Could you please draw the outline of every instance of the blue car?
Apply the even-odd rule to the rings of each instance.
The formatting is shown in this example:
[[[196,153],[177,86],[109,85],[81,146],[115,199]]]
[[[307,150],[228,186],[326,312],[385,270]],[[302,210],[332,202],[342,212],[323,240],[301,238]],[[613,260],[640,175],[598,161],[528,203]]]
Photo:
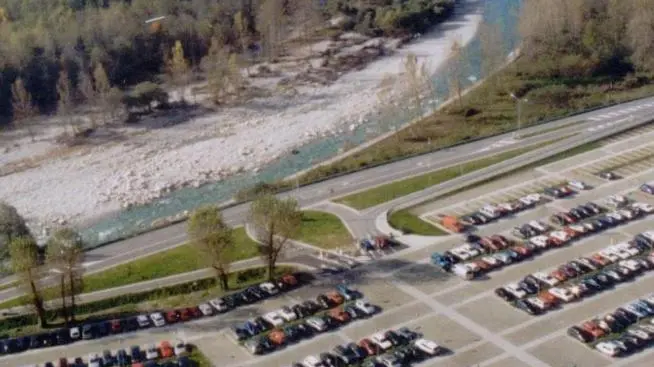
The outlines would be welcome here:
[[[447,257],[439,253],[436,252],[431,254],[431,261],[434,265],[438,266],[447,271],[449,271],[449,270],[453,264],[449,257]]]
[[[130,349],[130,354],[132,363],[137,362],[141,362],[142,360],[142,353],[139,346],[132,346]]]
[[[646,193],[651,195],[654,194],[654,186],[647,184],[643,184],[640,186],[640,190]]]
[[[357,295],[356,292],[350,289],[344,284],[337,284],[336,289],[347,301],[355,299]]]

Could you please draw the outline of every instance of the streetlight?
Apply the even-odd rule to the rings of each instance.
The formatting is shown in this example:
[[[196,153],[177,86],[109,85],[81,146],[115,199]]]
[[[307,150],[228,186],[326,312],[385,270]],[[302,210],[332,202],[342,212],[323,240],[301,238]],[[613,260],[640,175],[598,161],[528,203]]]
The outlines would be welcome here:
[[[517,107],[517,129],[513,134],[513,138],[519,139],[519,132],[521,128],[521,124],[522,104],[524,102],[528,102],[528,99],[524,98],[525,99],[518,98],[514,93],[510,93],[510,96],[516,101]]]

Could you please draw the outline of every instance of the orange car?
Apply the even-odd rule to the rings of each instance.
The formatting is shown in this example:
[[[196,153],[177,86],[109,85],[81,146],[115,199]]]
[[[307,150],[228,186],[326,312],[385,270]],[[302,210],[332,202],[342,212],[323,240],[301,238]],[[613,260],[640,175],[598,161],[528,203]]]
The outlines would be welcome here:
[[[606,266],[612,263],[610,261],[598,253],[592,255],[592,260],[598,263],[602,266]]]
[[[560,281],[566,281],[567,279],[567,275],[566,277],[565,273],[558,269],[553,271],[552,271],[550,275]]]
[[[341,323],[346,323],[350,321],[350,315],[347,311],[346,313],[342,308],[335,308],[337,309],[333,309],[330,313],[330,316],[335,319]]]
[[[326,293],[326,295],[334,304],[342,304],[344,301],[344,299],[342,295],[335,291],[333,291]]]
[[[277,345],[279,346],[284,344],[285,342],[285,335],[283,331],[279,329],[274,329],[268,334],[268,338],[272,344]]]
[[[595,321],[591,320],[592,321],[587,321],[582,324],[581,327],[595,337],[596,339],[601,337],[605,335],[606,333]]]
[[[280,281],[282,282],[288,286],[295,286],[299,283],[298,282],[294,275],[288,274],[281,276]]]
[[[480,260],[476,261],[473,263],[478,266],[481,270],[486,271],[492,270],[493,267],[488,263],[484,261]]]
[[[531,256],[532,254],[532,250],[524,246],[515,246],[514,245],[513,250],[517,252],[521,255],[525,257]]]
[[[159,349],[161,357],[162,358],[169,358],[173,356],[174,354],[174,350],[171,344],[167,341],[162,341],[160,344]]]
[[[558,303],[558,298],[557,298],[553,295],[547,291],[543,291],[538,294],[538,298],[548,307],[548,309],[553,307],[557,305]]]
[[[370,356],[378,354],[378,349],[377,345],[372,342],[371,340],[367,339],[362,339],[358,344],[361,348],[365,350],[368,355]]]

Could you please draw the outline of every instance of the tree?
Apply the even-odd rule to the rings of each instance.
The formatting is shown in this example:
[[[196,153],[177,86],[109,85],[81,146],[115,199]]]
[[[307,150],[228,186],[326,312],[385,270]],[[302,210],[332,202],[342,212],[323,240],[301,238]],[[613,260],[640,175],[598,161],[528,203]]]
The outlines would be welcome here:
[[[456,97],[460,108],[463,109],[462,92],[463,65],[462,48],[458,41],[453,41],[450,51],[450,58],[448,61],[448,75],[450,91],[450,95]]]
[[[59,77],[57,83],[57,87],[58,105],[57,112],[59,116],[67,122],[71,129],[73,134],[75,132],[75,128],[72,115],[72,109],[73,105],[72,96],[72,87],[70,78],[68,73],[65,68],[60,69]]]
[[[228,78],[230,87],[232,88],[238,100],[241,96],[241,92],[245,85],[245,80],[241,73],[241,60],[237,54],[233,53],[229,56],[228,63]]]
[[[80,235],[72,229],[68,228],[63,228],[56,231],[49,240],[47,244],[46,259],[52,270],[59,274],[59,285],[63,316],[66,323],[75,321],[75,296],[82,291],[82,275],[83,271],[82,262],[84,254],[84,243]],[[67,299],[70,299],[70,308],[67,308]]]
[[[162,89],[160,85],[150,82],[143,82],[136,85],[130,93],[124,96],[123,100],[128,108],[146,108],[148,112],[152,112],[152,103],[156,102],[160,105],[167,103],[168,99],[168,93]]]
[[[281,46],[287,25],[287,17],[284,10],[284,4],[283,0],[264,0],[257,14],[257,29],[262,38],[263,48],[268,60],[272,61],[282,53]]]
[[[31,236],[29,229],[24,218],[20,215],[15,207],[5,202],[0,201],[0,260],[6,259],[9,251],[9,245],[13,239],[26,236]]]
[[[25,288],[28,295],[29,302],[34,309],[40,323],[41,327],[46,327],[47,323],[43,296],[39,287],[39,283],[43,274],[39,266],[38,247],[33,237],[30,236],[14,237],[9,245],[9,249],[12,269],[19,278],[21,285]]]
[[[627,31],[629,45],[632,51],[631,58],[634,64],[639,70],[654,71],[654,60],[652,60],[652,54],[654,51],[654,8],[649,1],[638,0],[635,9],[638,9],[634,13],[628,24]]]
[[[14,124],[24,126],[28,132],[33,142],[35,139],[33,130],[31,126],[32,120],[37,114],[37,112],[32,102],[32,96],[27,90],[22,79],[18,78],[11,86],[13,117]]]
[[[97,102],[100,108],[103,124],[107,123],[106,118],[108,114],[113,118],[113,112],[118,107],[112,105],[111,96],[112,88],[105,70],[101,63],[97,63],[93,71],[93,77]]]
[[[190,217],[187,230],[192,242],[199,252],[204,255],[203,258],[214,271],[221,284],[222,290],[228,290],[228,282],[229,266],[232,260],[231,256],[234,244],[232,229],[226,225],[219,210],[216,206],[208,206],[196,210]]]
[[[413,118],[418,118],[422,115],[423,107],[423,102],[422,93],[426,86],[423,78],[421,74],[421,67],[419,64],[417,57],[414,53],[410,52],[406,57],[404,61],[403,68],[404,68],[403,73],[407,90],[409,101],[413,108],[415,114]]]
[[[208,87],[214,103],[219,104],[223,103],[228,91],[230,79],[229,61],[229,57],[223,43],[219,39],[215,38],[212,41],[208,56],[203,60],[208,76]]]
[[[269,279],[273,280],[275,267],[280,255],[288,243],[288,239],[293,237],[300,228],[302,217],[302,213],[299,208],[297,201],[291,198],[285,199],[280,199],[272,195],[264,195],[254,200],[251,205],[249,215],[249,220],[254,228],[257,238],[262,244],[260,250],[262,257],[266,263],[267,267],[267,274]]]
[[[92,78],[89,74],[85,72],[81,72],[79,78],[80,78],[78,88],[79,93],[79,97],[91,107],[95,107],[97,104],[97,94],[93,84]],[[93,127],[97,127],[97,115],[95,111],[89,111],[89,118]]]
[[[237,37],[240,48],[242,54],[246,54],[250,52],[248,52],[251,39],[250,34],[250,27],[248,19],[242,10],[236,13],[233,20],[234,26],[234,31]],[[246,67],[246,71],[249,77],[249,68]]]
[[[183,103],[185,100],[185,89],[188,85],[190,69],[189,64],[184,55],[184,50],[181,42],[177,40],[171,50],[170,56],[165,56],[167,59],[165,63],[167,68],[167,71],[174,85],[181,87],[180,98]]]

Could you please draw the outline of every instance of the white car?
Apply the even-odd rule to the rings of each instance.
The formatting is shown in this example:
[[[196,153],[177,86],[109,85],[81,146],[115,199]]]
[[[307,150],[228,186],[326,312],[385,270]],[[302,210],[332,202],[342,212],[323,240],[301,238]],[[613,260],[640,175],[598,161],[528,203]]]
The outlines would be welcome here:
[[[554,231],[550,233],[550,237],[552,237],[557,240],[564,243],[568,241],[570,238],[569,234],[563,231]]]
[[[513,295],[518,299],[522,299],[526,297],[527,293],[523,290],[520,287],[517,283],[511,283],[504,286],[504,289]]]
[[[362,312],[366,315],[371,315],[375,313],[377,309],[366,300],[365,299],[361,299],[356,301],[355,300],[354,307],[356,308]]]
[[[174,349],[174,354],[177,356],[179,356],[186,353],[187,351],[187,347],[184,343],[180,342],[179,342],[175,344]]]
[[[550,286],[555,286],[559,284],[560,282],[559,280],[553,277],[549,274],[542,272],[537,272],[532,274],[535,278],[541,281]]]
[[[502,262],[501,262],[496,258],[492,256],[485,256],[481,258],[482,261],[486,263],[492,267],[496,267],[502,265]]]
[[[386,337],[384,333],[383,332],[379,332],[374,334],[370,337],[371,341],[380,347],[381,349],[386,350],[390,349],[393,345]]]
[[[89,361],[88,367],[102,367],[102,360],[99,358],[92,360]]]
[[[198,307],[203,315],[205,316],[209,316],[213,315],[214,311],[214,310],[210,305],[206,303],[201,303],[203,304],[199,304]]]
[[[71,339],[72,340],[76,340],[80,338],[81,336],[80,330],[79,327],[71,327],[69,331],[69,335]]]
[[[271,311],[273,312],[269,312],[264,315],[263,314],[263,319],[268,322],[272,325],[276,327],[283,325],[285,322],[283,318],[279,315],[277,311]]]
[[[322,332],[326,331],[328,327],[326,323],[320,318],[316,317],[312,317],[308,319],[307,318],[306,324],[315,330],[319,332]]]
[[[228,306],[225,301],[221,298],[217,298],[209,301],[209,304],[213,307],[219,312],[224,312],[228,310]]]
[[[92,353],[88,354],[88,361],[95,361],[99,359],[101,359],[100,355],[96,353]]]
[[[550,227],[547,225],[541,222],[534,220],[533,220],[529,222],[528,225],[538,231],[543,232],[547,231]]]
[[[151,345],[146,348],[145,355],[147,360],[155,360],[159,358],[159,354],[158,350],[155,345]]]
[[[638,261],[631,259],[627,260],[623,260],[618,263],[619,266],[623,266],[627,268],[632,271],[640,271],[642,268],[642,266]]]
[[[318,358],[314,356],[308,356],[303,360],[302,365],[306,367],[325,367],[325,364]]]
[[[641,251],[637,248],[628,243],[624,242],[626,243],[620,243],[614,246],[617,248],[628,253],[632,256],[636,256],[636,255],[640,254]]]
[[[537,247],[542,248],[547,248],[548,246],[548,240],[549,240],[548,236],[543,235],[539,235],[539,236],[532,237],[529,241],[534,245]]]
[[[620,257],[611,249],[603,249],[598,252],[599,255],[607,260],[611,262],[616,262],[620,260]]]
[[[272,283],[268,282],[264,282],[259,285],[259,288],[269,295],[273,296],[279,293],[279,289]]]
[[[649,316],[647,313],[642,312],[639,308],[632,304],[628,304],[622,307],[639,318],[643,318]]]
[[[582,181],[572,180],[568,182],[568,185],[572,187],[573,188],[580,190],[585,190],[589,189],[589,186],[583,182]]]
[[[136,320],[140,328],[146,328],[150,326],[151,325],[151,321],[148,317],[147,315],[138,315]]]
[[[529,303],[540,310],[545,311],[543,310],[547,310],[548,307],[547,306],[542,300],[536,297],[532,297],[525,300]]]
[[[622,349],[615,343],[611,341],[607,341],[609,342],[601,342],[596,345],[595,346],[595,350],[596,349],[602,353],[611,357],[617,356],[617,355],[621,353]]]
[[[560,287],[553,287],[548,290],[549,293],[564,302],[570,302],[575,299],[575,297],[573,293],[568,289]]]
[[[161,327],[165,325],[166,324],[165,320],[163,316],[160,312],[155,312],[150,315],[150,319],[151,319],[153,324],[157,327]]]
[[[619,207],[626,204],[627,200],[624,196],[620,195],[612,195],[607,198],[604,201],[607,206],[615,207]]]
[[[420,338],[414,341],[414,345],[419,349],[427,354],[432,356],[440,354],[442,352],[442,348],[436,343],[433,341],[422,338]]]
[[[277,313],[287,322],[293,321],[297,319],[297,315],[290,307],[286,306],[278,310]]]
[[[576,261],[580,263],[594,271],[598,269],[597,268],[589,259],[585,258],[580,258],[576,260]]]
[[[616,255],[619,259],[624,260],[631,258],[633,256],[625,247],[615,245],[617,246],[611,246],[610,251]]]
[[[654,212],[654,206],[651,206],[653,205],[646,203],[642,203],[639,202],[632,204],[632,207],[640,210],[645,213],[650,214]]]
[[[627,333],[645,341],[648,341],[652,339],[651,334],[641,329],[635,328],[630,328],[627,332]]]
[[[630,210],[621,209],[616,212],[628,220],[631,220],[635,218],[634,212],[633,212]]]

